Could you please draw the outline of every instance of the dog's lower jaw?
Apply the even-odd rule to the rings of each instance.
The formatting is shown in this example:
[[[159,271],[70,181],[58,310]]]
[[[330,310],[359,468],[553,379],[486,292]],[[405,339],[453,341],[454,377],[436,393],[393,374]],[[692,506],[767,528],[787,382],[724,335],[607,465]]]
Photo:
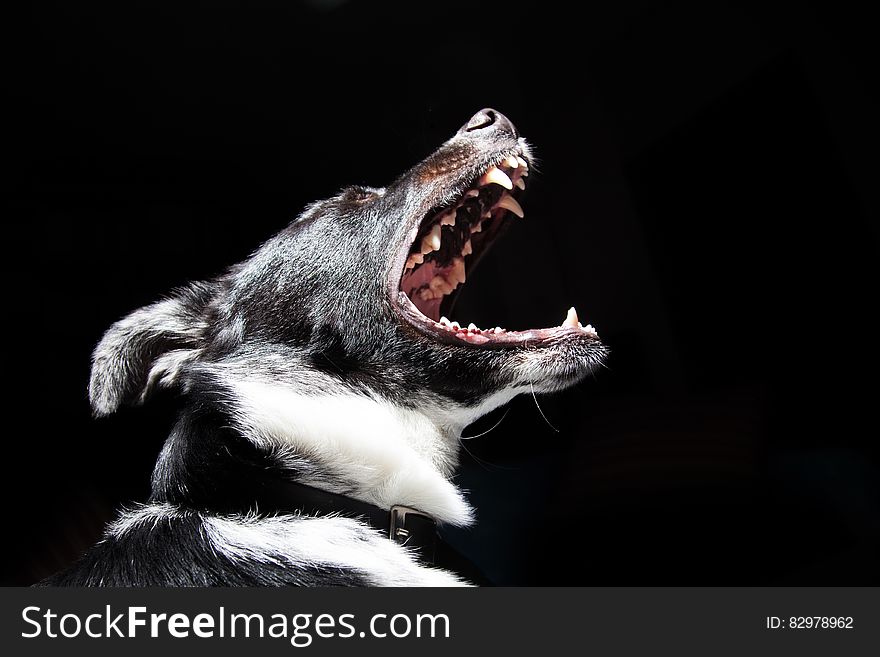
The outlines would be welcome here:
[[[457,464],[460,431],[465,426],[450,413],[421,411],[403,407],[378,398],[350,393],[330,395],[304,395],[287,386],[256,380],[243,380],[229,383],[235,403],[232,419],[235,429],[259,447],[280,455],[289,454],[297,460],[304,458],[317,464],[318,479],[312,482],[307,475],[298,479],[301,483],[344,494],[386,509],[396,505],[409,506],[430,515],[440,523],[461,526],[473,523],[474,511],[450,479]]]

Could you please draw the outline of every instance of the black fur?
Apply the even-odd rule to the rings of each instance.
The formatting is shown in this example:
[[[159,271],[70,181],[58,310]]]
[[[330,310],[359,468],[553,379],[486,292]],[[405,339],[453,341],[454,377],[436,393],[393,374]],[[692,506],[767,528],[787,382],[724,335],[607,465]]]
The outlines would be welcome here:
[[[47,580],[49,584],[113,585],[352,584],[364,583],[360,574],[305,566],[294,569],[221,557],[207,542],[201,514],[245,514],[260,510],[265,486],[275,479],[301,480],[346,494],[356,484],[310,453],[259,444],[236,428],[234,379],[257,376],[309,396],[348,394],[378,397],[400,408],[473,407],[501,390],[524,383],[521,367],[529,362],[529,384],[539,392],[560,389],[582,378],[606,353],[598,340],[568,338],[514,348],[482,348],[435,339],[404,319],[398,306],[398,286],[411,236],[426,215],[461,196],[482,172],[504,155],[527,147],[506,118],[491,109],[476,114],[450,141],[385,189],[352,187],[311,206],[246,260],[212,281],[189,284],[165,300],[137,311],[111,327],[94,352],[90,394],[95,415],[107,415],[126,403],[141,403],[158,386],[179,391],[182,412],[156,463],[149,503],[174,505],[183,514],[154,524],[146,523],[120,535],[111,533],[71,570]]]

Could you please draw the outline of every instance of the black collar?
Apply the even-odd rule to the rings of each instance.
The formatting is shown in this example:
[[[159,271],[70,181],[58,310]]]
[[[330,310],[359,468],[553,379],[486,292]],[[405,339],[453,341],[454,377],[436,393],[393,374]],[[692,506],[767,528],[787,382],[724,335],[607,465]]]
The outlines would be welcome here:
[[[439,536],[436,521],[429,515],[409,507],[396,505],[389,510],[346,496],[333,493],[295,482],[276,479],[264,484],[259,506],[260,513],[272,512],[285,513],[298,512],[305,515],[324,515],[335,513],[344,516],[360,518],[380,531],[392,541],[413,550],[423,564],[448,569],[456,572],[472,583],[487,585],[491,584],[474,564],[460,554]]]
[[[397,505],[387,511],[377,506],[346,496],[333,493],[292,481],[276,480],[267,487],[274,511],[286,513],[297,511],[305,515],[325,515],[333,513],[345,516],[360,518],[380,531],[392,541],[415,550],[421,561],[429,565],[435,565],[436,559],[437,543],[442,540],[438,535],[436,521],[429,515],[405,506]],[[264,512],[268,511],[262,503],[259,511]]]

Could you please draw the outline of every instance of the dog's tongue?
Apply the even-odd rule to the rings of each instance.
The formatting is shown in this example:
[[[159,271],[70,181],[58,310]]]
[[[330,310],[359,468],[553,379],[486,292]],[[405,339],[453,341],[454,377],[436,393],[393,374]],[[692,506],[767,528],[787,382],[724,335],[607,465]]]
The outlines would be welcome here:
[[[432,262],[428,262],[410,273],[406,274],[403,280],[402,287],[407,294],[411,295],[413,290],[417,290],[422,287],[429,284],[436,274],[436,267]]]
[[[413,291],[430,285],[431,281],[443,270],[439,269],[434,262],[427,262],[413,271],[407,273],[404,277],[401,285],[403,290],[407,295],[412,297],[412,300],[422,314],[436,321],[440,315],[440,307],[443,297],[432,299],[426,299],[420,295],[414,295]]]
[[[451,268],[440,268],[434,261],[426,261],[423,265],[407,272],[402,279],[401,288],[406,298],[422,315],[435,322],[436,327],[453,332],[457,337],[480,344],[487,341],[489,336],[496,337],[504,335],[511,337],[541,335],[554,329],[528,329],[521,331],[509,331],[500,327],[482,329],[471,323],[465,329],[457,322],[453,322],[445,317],[440,317],[440,306],[444,297],[435,298],[425,298],[421,295],[414,295],[413,291],[418,290],[431,283],[438,275],[448,273]],[[586,332],[595,333],[594,327],[581,325],[575,307],[570,307],[562,323],[556,328],[569,329],[580,329]]]
[[[435,318],[440,316],[440,306],[442,299],[432,299],[425,301],[420,301],[420,311],[429,318]]]

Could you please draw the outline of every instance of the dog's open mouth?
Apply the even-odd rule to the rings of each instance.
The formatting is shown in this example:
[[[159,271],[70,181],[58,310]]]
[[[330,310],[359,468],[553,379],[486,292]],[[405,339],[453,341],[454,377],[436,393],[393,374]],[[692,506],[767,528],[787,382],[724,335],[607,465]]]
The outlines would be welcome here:
[[[399,287],[399,302],[406,318],[420,329],[446,341],[487,346],[512,346],[560,339],[564,337],[590,339],[599,339],[592,326],[581,324],[574,308],[569,309],[564,321],[557,327],[516,331],[497,327],[482,329],[472,323],[466,325],[448,318],[454,299],[466,281],[469,272],[508,223],[525,217],[518,198],[526,186],[530,164],[519,154],[509,154],[489,166],[455,202],[434,210],[423,220],[409,249]]]

